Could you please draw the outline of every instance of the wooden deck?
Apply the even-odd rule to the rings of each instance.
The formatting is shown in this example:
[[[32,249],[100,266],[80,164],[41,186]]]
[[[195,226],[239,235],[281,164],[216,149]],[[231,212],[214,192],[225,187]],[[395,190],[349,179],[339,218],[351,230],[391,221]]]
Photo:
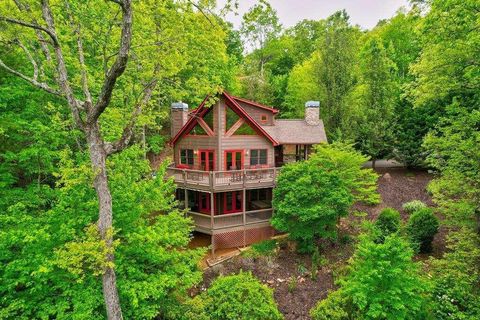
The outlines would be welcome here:
[[[232,190],[245,189],[267,188],[274,186],[279,168],[271,167],[273,168],[250,169],[223,171],[202,171],[169,167],[167,170],[167,177],[173,177],[178,186],[190,189],[211,192],[219,192]]]
[[[254,226],[265,226],[269,225],[269,221],[272,216],[273,208],[256,210],[237,213],[217,215],[212,216],[208,214],[189,211],[188,214],[194,221],[196,231],[208,234],[214,234],[236,229]]]

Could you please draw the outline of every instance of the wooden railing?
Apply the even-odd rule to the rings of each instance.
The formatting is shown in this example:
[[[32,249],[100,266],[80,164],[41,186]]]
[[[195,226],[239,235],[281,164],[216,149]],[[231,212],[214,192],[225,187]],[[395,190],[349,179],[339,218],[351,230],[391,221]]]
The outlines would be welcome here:
[[[274,182],[280,169],[275,167],[270,168],[248,169],[224,171],[205,171],[185,169],[170,167],[167,170],[167,177],[173,177],[178,184],[203,186],[213,188],[211,189],[231,186],[240,187],[249,187]]]
[[[272,216],[273,212],[272,207],[267,209],[263,209],[230,214],[215,215],[212,217],[212,215],[190,211],[189,210],[188,214],[194,221],[195,226],[206,229],[214,230],[242,226],[249,225],[257,223],[269,221]]]

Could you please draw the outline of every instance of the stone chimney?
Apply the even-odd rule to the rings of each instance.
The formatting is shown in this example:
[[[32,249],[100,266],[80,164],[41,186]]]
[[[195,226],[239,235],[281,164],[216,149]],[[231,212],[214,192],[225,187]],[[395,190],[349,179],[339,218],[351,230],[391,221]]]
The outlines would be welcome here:
[[[174,137],[186,123],[188,119],[188,104],[181,102],[171,103],[171,137]]]
[[[312,125],[312,126],[321,124],[320,123],[319,116],[319,112],[320,102],[318,101],[307,101],[305,104],[305,121],[308,125]]]

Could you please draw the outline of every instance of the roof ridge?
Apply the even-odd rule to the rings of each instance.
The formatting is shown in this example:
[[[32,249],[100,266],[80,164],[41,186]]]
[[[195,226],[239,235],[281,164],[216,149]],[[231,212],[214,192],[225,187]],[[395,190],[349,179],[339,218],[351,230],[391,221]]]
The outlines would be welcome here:
[[[243,102],[252,106],[264,109],[271,111],[275,114],[276,114],[280,111],[279,110],[270,106],[265,105],[254,101],[239,97],[231,95],[229,96],[232,98],[238,101]]]

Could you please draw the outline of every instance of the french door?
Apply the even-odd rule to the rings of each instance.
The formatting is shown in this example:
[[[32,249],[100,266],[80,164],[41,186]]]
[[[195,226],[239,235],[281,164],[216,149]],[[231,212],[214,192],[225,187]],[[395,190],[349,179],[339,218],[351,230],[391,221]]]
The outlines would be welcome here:
[[[199,150],[200,164],[200,170],[207,171],[213,171],[215,170],[214,165],[215,160],[214,157],[214,150]]]
[[[209,193],[199,192],[198,191],[197,203],[199,212],[207,214],[211,214],[211,209],[213,204],[214,210],[215,213],[216,207],[215,202],[216,196],[214,193],[214,204],[211,203],[211,197]]]
[[[224,208],[223,212],[226,213],[230,213],[241,212],[242,210],[242,205],[243,199],[242,195],[243,191],[234,191],[232,192],[228,192],[224,193]]]
[[[241,170],[243,167],[243,150],[227,150],[229,151],[225,151],[225,169],[228,170]]]

